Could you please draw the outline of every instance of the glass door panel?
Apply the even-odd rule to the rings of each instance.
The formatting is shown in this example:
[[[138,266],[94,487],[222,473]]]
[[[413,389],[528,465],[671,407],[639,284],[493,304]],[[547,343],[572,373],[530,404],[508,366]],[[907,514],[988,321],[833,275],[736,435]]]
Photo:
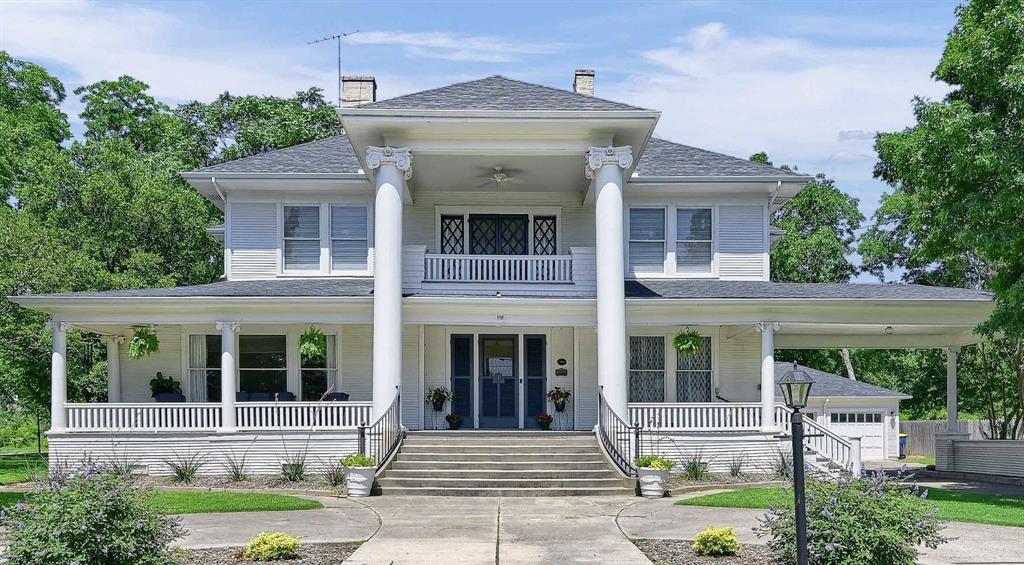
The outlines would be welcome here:
[[[517,336],[480,336],[479,416],[479,428],[518,428],[518,341]]]

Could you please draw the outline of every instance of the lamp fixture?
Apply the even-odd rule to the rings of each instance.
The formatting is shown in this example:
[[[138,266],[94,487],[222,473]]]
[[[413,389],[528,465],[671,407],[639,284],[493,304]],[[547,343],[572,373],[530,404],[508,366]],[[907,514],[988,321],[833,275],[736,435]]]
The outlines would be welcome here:
[[[887,335],[892,335],[894,334],[894,330],[893,326],[889,325],[884,328],[884,333]]]

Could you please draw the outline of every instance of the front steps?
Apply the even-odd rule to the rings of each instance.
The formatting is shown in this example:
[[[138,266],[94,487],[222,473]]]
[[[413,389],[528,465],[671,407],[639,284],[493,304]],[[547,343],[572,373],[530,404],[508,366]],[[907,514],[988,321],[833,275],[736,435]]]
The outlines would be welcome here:
[[[628,495],[633,493],[634,482],[619,475],[604,456],[593,433],[586,432],[461,430],[409,432],[399,452],[378,481],[382,494],[453,496],[575,496]]]

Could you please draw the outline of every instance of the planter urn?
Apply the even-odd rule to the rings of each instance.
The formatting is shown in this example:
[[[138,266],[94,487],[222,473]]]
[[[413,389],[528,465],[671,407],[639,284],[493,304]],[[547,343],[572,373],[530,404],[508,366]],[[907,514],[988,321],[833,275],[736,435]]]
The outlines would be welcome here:
[[[462,420],[452,422],[448,422],[448,428],[451,430],[456,430],[460,429],[462,424]]]
[[[433,411],[438,412],[444,411],[445,400],[433,400],[432,403]]]
[[[563,401],[556,401],[555,400],[554,405],[556,412],[564,412],[566,408],[566,401],[562,400]]]
[[[550,430],[552,422],[538,422],[538,426],[539,425],[541,430]]]
[[[640,467],[638,470],[638,478],[641,490],[641,496],[648,498],[662,498],[666,494],[670,471],[666,470]]]
[[[366,497],[370,496],[375,477],[375,467],[350,467],[346,469],[346,489],[349,497]]]

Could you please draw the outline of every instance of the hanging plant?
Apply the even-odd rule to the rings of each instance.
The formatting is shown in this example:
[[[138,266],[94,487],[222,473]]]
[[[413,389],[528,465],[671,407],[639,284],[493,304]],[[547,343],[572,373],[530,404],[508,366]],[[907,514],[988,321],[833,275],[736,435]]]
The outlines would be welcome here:
[[[697,354],[703,349],[703,338],[697,330],[688,329],[676,335],[673,341],[674,348],[682,354],[688,356]]]
[[[159,352],[159,339],[152,329],[148,327],[135,328],[133,337],[129,345],[129,356],[133,359],[139,359],[154,353]]]
[[[327,342],[325,334],[318,328],[314,326],[310,326],[300,337],[299,342],[299,349],[301,354],[312,360],[316,360],[325,358],[327,354]]]

